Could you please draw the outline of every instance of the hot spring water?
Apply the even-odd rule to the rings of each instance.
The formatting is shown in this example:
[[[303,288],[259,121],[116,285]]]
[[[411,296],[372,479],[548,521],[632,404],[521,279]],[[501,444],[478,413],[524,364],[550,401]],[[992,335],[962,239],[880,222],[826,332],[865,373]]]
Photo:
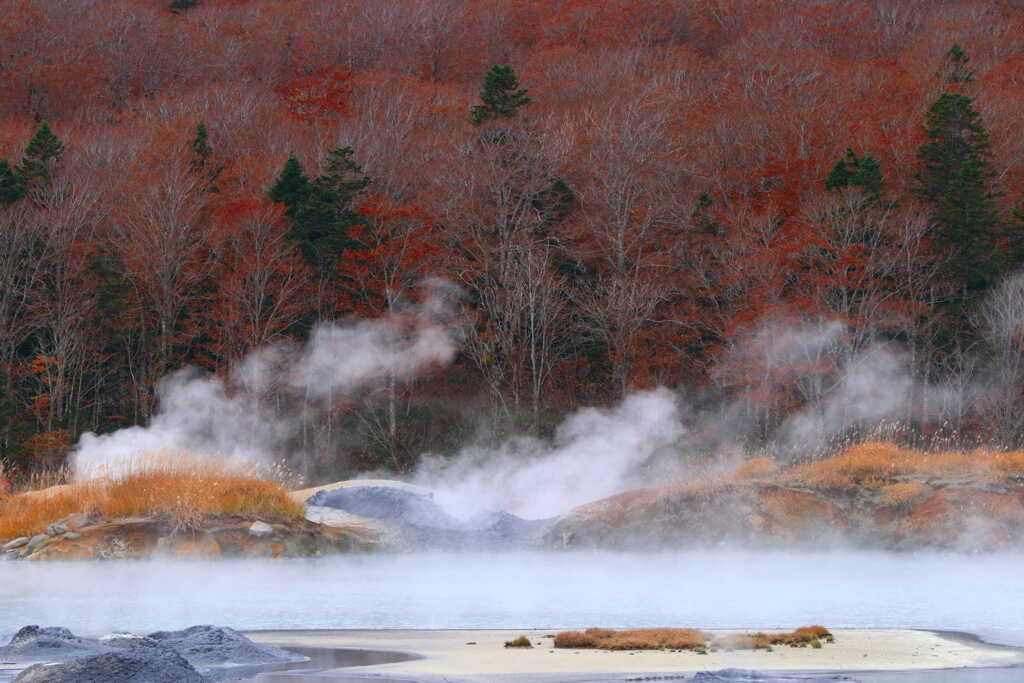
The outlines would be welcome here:
[[[558,552],[355,555],[292,561],[0,563],[0,639],[26,624],[61,625],[87,635],[123,630],[142,632],[210,622],[240,629],[542,628],[680,626],[711,628],[770,628],[820,623],[832,628],[858,627],[943,629],[972,632],[994,642],[1024,645],[1024,554],[961,555],[932,553],[836,552],[753,552],[722,550],[663,553]]]

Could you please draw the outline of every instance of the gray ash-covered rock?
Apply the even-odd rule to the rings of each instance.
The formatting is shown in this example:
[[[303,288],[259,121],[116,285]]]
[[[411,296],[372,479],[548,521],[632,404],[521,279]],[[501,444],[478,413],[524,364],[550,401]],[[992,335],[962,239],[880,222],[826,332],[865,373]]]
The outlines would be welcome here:
[[[201,674],[181,655],[166,647],[140,647],[133,649],[115,651],[52,664],[36,664],[25,670],[15,679],[15,683],[145,683],[204,683],[210,679]]]
[[[308,506],[337,509],[358,516],[386,522],[398,530],[406,542],[413,546],[448,549],[475,548],[525,547],[537,544],[555,520],[527,520],[505,512],[486,512],[468,520],[456,519],[436,502],[430,494],[395,486],[377,485],[353,485],[318,492],[306,501]]]
[[[40,662],[56,662],[109,652],[111,649],[94,640],[77,637],[66,628],[31,625],[21,628],[6,646],[0,647],[0,660],[29,663]]]
[[[233,629],[206,625],[199,625],[179,631],[158,632],[150,634],[147,639],[169,648],[185,657],[192,664],[198,666],[218,666],[226,664],[260,664],[282,662],[302,661],[306,658],[279,649],[255,643]]]
[[[701,683],[839,683],[858,683],[857,679],[841,674],[802,674],[767,672],[730,668],[717,671],[710,671],[698,672],[692,680]]]
[[[159,632],[144,636],[127,633],[115,633],[97,640],[78,637],[65,628],[29,626],[19,630],[7,646],[0,648],[0,660],[28,667],[15,681],[58,683],[87,683],[93,681],[132,681],[157,683],[176,681],[234,680],[254,675],[270,666],[305,661],[307,657],[253,642],[233,629],[211,626],[195,626],[184,630]],[[166,671],[166,676],[153,672]]]

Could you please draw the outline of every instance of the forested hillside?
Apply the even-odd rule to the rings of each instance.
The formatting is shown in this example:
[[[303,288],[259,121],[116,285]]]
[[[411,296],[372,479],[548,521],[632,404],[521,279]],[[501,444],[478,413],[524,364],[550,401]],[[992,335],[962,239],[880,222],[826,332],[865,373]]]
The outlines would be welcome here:
[[[172,0],[0,0],[0,220],[0,453],[8,471],[23,472],[60,464],[80,434],[145,423],[157,407],[159,379],[187,365],[222,375],[258,347],[302,343],[320,321],[402,315],[431,277],[460,288],[459,356],[412,381],[384,381],[376,390],[336,397],[303,428],[293,449],[315,455],[323,472],[378,467],[411,468],[420,452],[447,450],[478,434],[549,433],[562,415],[582,406],[617,404],[629,391],[663,385],[679,390],[703,431],[725,422],[738,441],[752,448],[803,433],[788,418],[815,405],[837,439],[887,420],[909,441],[949,438],[1021,443],[1024,297],[1024,169],[1024,3],[923,0]],[[301,415],[306,396],[270,385],[264,402]]]

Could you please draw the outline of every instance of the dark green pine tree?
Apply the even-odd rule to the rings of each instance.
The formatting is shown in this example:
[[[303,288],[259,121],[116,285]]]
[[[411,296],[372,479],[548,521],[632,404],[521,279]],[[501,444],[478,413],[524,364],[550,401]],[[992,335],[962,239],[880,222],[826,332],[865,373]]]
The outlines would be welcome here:
[[[213,148],[209,141],[208,132],[204,123],[200,122],[197,126],[193,137],[189,144],[189,148],[192,154],[192,158],[190,162],[190,169],[193,174],[204,176],[209,183],[206,189],[210,192],[215,192],[219,191],[213,184],[223,170],[223,166],[213,164]]]
[[[370,179],[362,175],[362,168],[353,160],[354,151],[346,147],[333,150],[328,155],[326,173],[312,180],[308,179],[297,159],[291,156],[268,195],[273,200],[285,204],[287,215],[293,220],[289,235],[298,245],[308,263],[316,268],[320,274],[328,273],[346,249],[354,245],[349,236],[352,228],[362,220],[355,208],[357,197],[370,183]]]
[[[354,153],[351,148],[346,147],[333,150],[328,155],[327,172],[311,181],[306,199],[298,208],[290,236],[296,240],[307,261],[321,272],[326,272],[336,264],[344,250],[353,245],[349,235],[352,228],[360,222],[361,218],[354,208],[356,197],[370,182],[369,178],[361,175],[362,168],[352,159]]]
[[[267,194],[272,201],[283,204],[287,207],[286,214],[294,220],[297,209],[307,199],[309,192],[309,179],[304,172],[301,164],[295,156],[291,155],[287,160],[281,172]]]
[[[1009,222],[1006,227],[1006,243],[1007,248],[1004,257],[1003,270],[1007,272],[1019,271],[1024,265],[1024,208],[1014,211],[1014,220]]]
[[[198,0],[172,0],[168,6],[168,9],[175,14],[180,14],[199,5]]]
[[[959,44],[954,44],[946,54],[943,63],[943,70],[937,75],[949,83],[962,84],[974,82],[974,70],[968,67],[970,59],[969,57]]]
[[[5,203],[13,203],[23,198],[26,193],[25,185],[22,178],[15,170],[11,168],[7,160],[0,160],[0,204]]]
[[[995,175],[990,166],[991,153],[988,134],[971,98],[959,93],[945,93],[929,108],[925,124],[926,140],[917,153],[922,166],[917,176],[917,193],[934,206],[932,217],[936,244],[947,252],[943,276],[957,288],[944,306],[951,317],[951,325],[947,332],[947,342],[953,342],[969,334],[968,316],[972,305],[989,289],[999,276],[1004,259],[997,250],[999,222],[995,191],[991,187]]]
[[[880,165],[876,159],[869,154],[860,158],[853,150],[848,148],[846,156],[837,162],[826,179],[825,185],[827,190],[833,190],[844,187],[860,187],[873,199],[880,199],[883,189],[883,180]]]
[[[547,228],[563,221],[570,213],[576,202],[576,195],[568,184],[562,179],[556,177],[551,181],[550,185],[536,196],[533,201],[534,208],[539,212],[542,218],[542,227]]]
[[[471,116],[473,123],[478,125],[495,118],[510,118],[516,116],[520,107],[525,105],[532,101],[527,95],[528,90],[519,88],[518,78],[511,66],[494,65],[486,75],[483,87],[480,94],[482,104],[472,107]]]
[[[209,142],[207,130],[204,123],[200,121],[196,128],[194,136],[189,146],[193,154],[193,159],[191,164],[193,172],[200,172],[205,168],[213,152],[212,147]]]
[[[43,122],[36,131],[25,150],[24,156],[17,172],[26,186],[30,186],[34,183],[39,182],[48,183],[50,180],[64,150],[63,144],[46,122]]]

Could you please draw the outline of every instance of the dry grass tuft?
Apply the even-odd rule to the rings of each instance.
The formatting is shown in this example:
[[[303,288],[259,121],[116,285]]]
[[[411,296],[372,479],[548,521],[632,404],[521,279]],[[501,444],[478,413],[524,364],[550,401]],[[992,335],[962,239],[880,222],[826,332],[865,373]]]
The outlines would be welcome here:
[[[1024,452],[997,452],[982,450],[967,452],[924,452],[902,448],[890,442],[867,442],[847,449],[836,456],[799,466],[781,475],[785,480],[803,485],[824,488],[878,487],[908,479],[918,479],[927,481],[969,477],[976,480],[991,481],[1004,476],[1024,476]]]
[[[880,489],[881,497],[881,503],[886,506],[893,507],[898,507],[909,504],[921,498],[930,492],[930,488],[922,484],[914,482],[901,482],[884,486]]]
[[[181,529],[196,528],[210,515],[235,515],[282,521],[303,518],[303,506],[291,500],[286,489],[274,482],[259,479],[205,463],[188,469],[148,469],[115,481],[94,480],[0,498],[0,540],[43,533],[47,525],[74,513],[94,514],[106,518],[157,516],[168,520]]]
[[[769,478],[778,472],[778,467],[772,459],[764,457],[759,457],[747,461],[737,468],[733,474],[733,479],[737,481],[745,481]]]
[[[775,645],[788,645],[794,647],[805,647],[809,645],[817,649],[821,647],[821,640],[832,643],[834,638],[830,631],[822,626],[815,625],[798,628],[791,632],[771,634],[760,633],[750,634],[730,634],[717,638],[711,643],[711,647],[729,650],[770,649]]]
[[[504,648],[532,648],[533,646],[528,637],[524,635],[504,643]]]
[[[607,629],[591,628],[583,632],[575,631],[562,632],[556,635],[554,641],[554,648],[620,650],[701,650],[706,646],[709,636],[698,629],[657,628],[626,630],[619,631]]]

